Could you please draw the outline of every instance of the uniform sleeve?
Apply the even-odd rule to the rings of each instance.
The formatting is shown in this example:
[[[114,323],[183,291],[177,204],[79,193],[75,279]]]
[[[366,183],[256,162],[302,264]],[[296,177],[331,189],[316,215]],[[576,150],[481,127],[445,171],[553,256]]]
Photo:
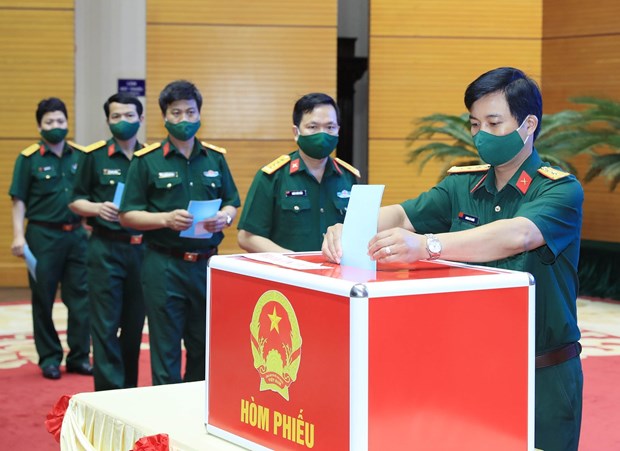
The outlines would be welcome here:
[[[259,170],[255,176],[251,185],[248,191],[241,217],[238,225],[238,229],[247,231],[253,234],[268,238],[271,234],[273,217],[275,180],[276,174],[270,176]]]
[[[536,225],[544,237],[547,246],[555,258],[574,241],[580,234],[582,219],[582,206],[584,198],[583,190],[580,183],[571,176],[565,180],[549,181],[541,191],[537,192],[531,201],[524,203],[516,212],[515,216],[528,218]]]
[[[222,156],[221,164],[222,182],[222,202],[221,206],[229,206],[238,207],[241,205],[240,198],[238,191],[231,173],[226,161]]]
[[[94,159],[91,154],[80,153],[78,157],[78,165],[74,183],[72,201],[80,199],[93,200],[89,197],[93,187],[93,163]]]
[[[417,233],[435,233],[446,232],[450,230],[451,222],[451,202],[450,193],[453,183],[452,178],[457,176],[451,176],[443,180],[429,191],[423,193],[416,198],[407,200],[401,203],[401,205]]]
[[[27,158],[20,154],[17,158],[15,163],[12,182],[9,191],[9,196],[17,198],[27,204],[30,188],[30,162]]]
[[[145,157],[134,157],[131,162],[129,167],[119,211],[121,212],[134,211],[147,211],[148,204],[147,200],[148,180],[147,163],[142,159]]]

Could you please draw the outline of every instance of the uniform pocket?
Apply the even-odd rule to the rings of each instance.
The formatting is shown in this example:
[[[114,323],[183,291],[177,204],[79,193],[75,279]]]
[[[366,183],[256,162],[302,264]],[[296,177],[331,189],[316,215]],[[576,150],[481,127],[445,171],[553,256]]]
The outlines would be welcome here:
[[[60,178],[55,168],[50,169],[45,171],[38,171],[34,173],[34,180],[32,186],[32,194],[39,195],[44,195],[53,193],[57,191],[60,187]]]

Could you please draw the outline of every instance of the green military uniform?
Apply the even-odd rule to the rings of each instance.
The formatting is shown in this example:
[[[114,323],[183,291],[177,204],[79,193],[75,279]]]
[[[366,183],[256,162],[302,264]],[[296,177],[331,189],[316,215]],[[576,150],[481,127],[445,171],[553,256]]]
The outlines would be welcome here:
[[[284,248],[294,251],[315,251],[321,249],[324,234],[329,226],[343,222],[348,204],[351,189],[360,173],[357,170],[341,160],[328,157],[320,184],[309,171],[299,153],[295,151],[288,155],[284,155],[258,171],[250,187],[238,228],[269,239]]]
[[[28,220],[25,236],[26,241],[37,261],[36,272],[36,282],[29,274],[29,282],[32,294],[32,308],[35,344],[39,357],[39,367],[45,368],[51,365],[59,366],[63,357],[63,350],[52,317],[52,310],[59,282],[61,286],[61,297],[68,310],[67,340],[70,350],[66,360],[67,367],[74,368],[89,362],[90,341],[89,334],[89,308],[88,304],[85,260],[86,252],[86,233],[81,224],[81,218],[73,214],[68,208],[77,164],[78,151],[66,143],[60,159],[42,141],[25,149],[17,158],[9,195],[23,201],[26,209],[25,215]]]
[[[136,387],[138,379],[138,364],[145,314],[140,278],[140,270],[143,252],[140,233],[124,229],[118,222],[107,221],[98,216],[87,218],[93,229],[88,246],[87,263],[91,318],[91,333],[93,344],[95,390],[103,390]],[[101,141],[88,147],[79,163],[72,200],[84,199],[97,203],[113,201],[118,184],[125,182],[130,162],[114,138],[106,142]],[[136,143],[135,151],[143,147]]]
[[[153,385],[181,382],[181,340],[183,340],[187,353],[185,381],[203,380],[205,376],[206,296],[206,282],[207,258],[217,252],[217,247],[223,238],[222,232],[215,233],[209,239],[196,239],[180,237],[179,232],[166,228],[143,232],[147,247],[142,269],[142,281],[149,327]],[[130,166],[126,187],[121,206],[121,211],[169,212],[178,209],[187,209],[190,200],[209,200],[221,198],[223,206],[239,207],[240,201],[238,193],[224,156],[225,150],[196,140],[190,158],[186,159],[169,140],[165,140],[137,152]]]
[[[401,203],[417,233],[455,232],[472,228],[502,219],[524,217],[532,221],[541,232],[546,242],[545,246],[501,260],[487,263],[490,266],[528,272],[536,278],[536,354],[540,355],[578,341],[580,337],[576,313],[576,300],[578,289],[577,265],[579,255],[583,191],[579,183],[574,177],[551,168],[541,160],[535,150],[500,192],[495,188],[495,171],[475,167],[455,172],[429,191],[412,200]],[[581,416],[583,378],[580,359],[576,357],[555,365],[536,369],[535,446],[546,451],[563,450],[576,450],[578,446]]]

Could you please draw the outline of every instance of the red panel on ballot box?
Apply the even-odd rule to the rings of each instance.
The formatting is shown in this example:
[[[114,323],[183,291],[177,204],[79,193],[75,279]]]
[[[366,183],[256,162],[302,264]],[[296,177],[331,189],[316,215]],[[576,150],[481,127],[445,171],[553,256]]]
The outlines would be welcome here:
[[[300,269],[238,256],[214,256],[209,263],[208,276],[207,411],[206,420],[208,432],[250,449],[301,450],[399,450],[520,451],[533,449],[534,351],[534,285],[529,274],[439,261],[383,266],[373,272],[326,263],[320,254],[290,254],[291,259],[323,265],[313,269]]]
[[[210,363],[211,370],[209,392],[211,406],[209,423],[266,446],[281,449],[285,446],[322,450],[348,449],[349,387],[349,299],[273,282],[266,284],[264,280],[223,271],[213,270],[210,276],[211,298],[223,301],[211,303],[210,348]],[[258,330],[251,331],[255,314],[261,324]],[[258,347],[263,355],[254,356]],[[295,305],[293,310],[287,305],[287,301]],[[296,322],[298,327],[291,327],[291,322]]]

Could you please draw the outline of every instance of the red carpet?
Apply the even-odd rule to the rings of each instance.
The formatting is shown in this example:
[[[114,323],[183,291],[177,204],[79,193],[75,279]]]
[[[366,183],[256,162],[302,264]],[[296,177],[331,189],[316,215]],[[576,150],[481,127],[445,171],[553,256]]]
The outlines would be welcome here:
[[[30,333],[24,332],[24,328],[31,329],[29,305],[21,303],[17,305],[0,304],[0,401],[2,408],[0,415],[0,423],[4,432],[0,448],[15,451],[27,450],[50,451],[60,449],[50,433],[46,431],[44,423],[48,412],[62,395],[93,391],[93,377],[69,374],[63,371],[61,380],[53,381],[42,378],[40,370],[36,364],[36,355]],[[582,325],[584,352],[583,364],[585,381],[583,419],[580,451],[605,451],[620,450],[619,408],[620,404],[620,334],[595,332],[589,322],[586,327]],[[151,385],[149,350],[143,348],[140,359],[139,387]],[[58,304],[54,315],[59,332],[63,330],[60,324],[62,315],[66,315],[62,304]],[[617,324],[620,317],[620,304],[616,304],[613,321]],[[599,311],[597,314],[609,321],[609,314]],[[149,343],[145,334],[144,344]]]

